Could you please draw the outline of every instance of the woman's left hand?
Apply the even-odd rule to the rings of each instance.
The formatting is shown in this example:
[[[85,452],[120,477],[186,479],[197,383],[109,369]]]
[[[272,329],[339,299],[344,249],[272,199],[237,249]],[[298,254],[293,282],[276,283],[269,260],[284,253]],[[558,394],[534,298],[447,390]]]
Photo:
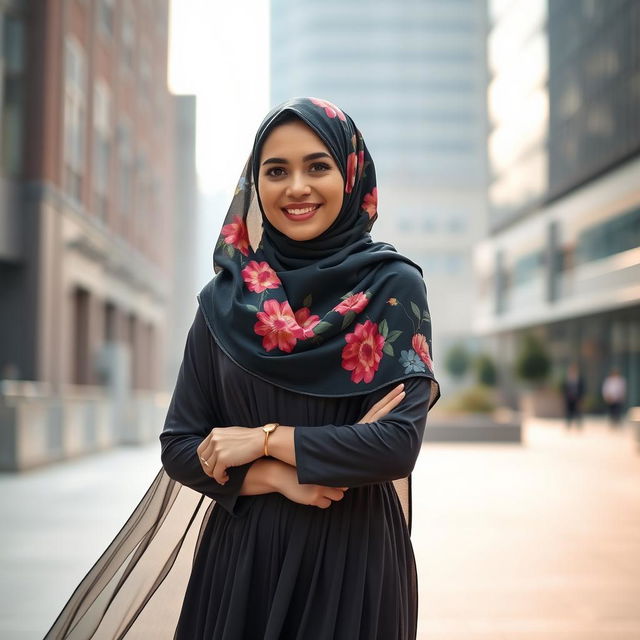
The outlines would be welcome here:
[[[213,428],[196,450],[203,470],[206,475],[213,478],[220,484],[225,484],[228,479],[227,468],[242,465],[261,457],[263,453],[263,433],[261,429],[236,426]]]

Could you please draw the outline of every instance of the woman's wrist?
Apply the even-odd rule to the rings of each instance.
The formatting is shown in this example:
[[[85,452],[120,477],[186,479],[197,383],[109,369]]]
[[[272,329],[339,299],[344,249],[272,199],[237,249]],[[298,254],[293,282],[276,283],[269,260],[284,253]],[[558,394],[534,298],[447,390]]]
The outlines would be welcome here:
[[[294,437],[295,427],[280,425],[277,429],[269,435],[269,439],[268,448],[270,456],[278,459],[284,463],[296,467]]]
[[[260,495],[279,491],[281,471],[276,466],[283,464],[276,460],[262,457],[252,463],[246,475],[242,486],[239,493],[241,495]]]

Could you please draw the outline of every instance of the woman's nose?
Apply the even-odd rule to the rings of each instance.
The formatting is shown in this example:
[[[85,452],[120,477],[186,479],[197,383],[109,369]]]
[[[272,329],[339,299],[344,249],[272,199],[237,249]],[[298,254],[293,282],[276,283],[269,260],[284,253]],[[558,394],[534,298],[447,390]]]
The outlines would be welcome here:
[[[287,193],[293,196],[303,195],[308,194],[311,192],[310,186],[303,173],[292,173],[291,179],[287,188]]]

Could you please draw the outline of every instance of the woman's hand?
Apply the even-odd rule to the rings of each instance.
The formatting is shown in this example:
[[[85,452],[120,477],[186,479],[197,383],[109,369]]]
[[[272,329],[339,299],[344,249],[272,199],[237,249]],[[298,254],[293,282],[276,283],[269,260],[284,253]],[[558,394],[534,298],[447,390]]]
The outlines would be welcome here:
[[[333,487],[311,484],[299,484],[295,467],[279,461],[273,461],[274,464],[271,470],[271,482],[275,489],[290,500],[303,505],[314,506],[324,509],[328,508],[333,502],[341,500],[348,487]]]
[[[398,405],[405,396],[404,387],[402,383],[397,386],[372,406],[366,414],[361,418],[357,424],[363,424],[377,421],[385,416]]]
[[[220,484],[225,484],[228,479],[227,468],[242,465],[257,459],[263,455],[263,438],[264,434],[261,429],[236,426],[214,428],[197,448],[197,452],[203,470],[206,475],[213,478]]]

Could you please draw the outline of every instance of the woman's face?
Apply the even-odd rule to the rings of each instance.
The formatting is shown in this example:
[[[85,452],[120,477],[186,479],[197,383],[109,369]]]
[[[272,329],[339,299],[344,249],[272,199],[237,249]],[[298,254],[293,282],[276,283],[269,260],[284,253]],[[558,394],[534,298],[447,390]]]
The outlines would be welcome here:
[[[266,138],[261,150],[258,190],[265,216],[275,228],[293,240],[300,241],[310,240],[322,234],[336,219],[342,207],[344,188],[344,182],[339,168],[326,146],[313,130],[301,121],[296,120],[275,127]]]

